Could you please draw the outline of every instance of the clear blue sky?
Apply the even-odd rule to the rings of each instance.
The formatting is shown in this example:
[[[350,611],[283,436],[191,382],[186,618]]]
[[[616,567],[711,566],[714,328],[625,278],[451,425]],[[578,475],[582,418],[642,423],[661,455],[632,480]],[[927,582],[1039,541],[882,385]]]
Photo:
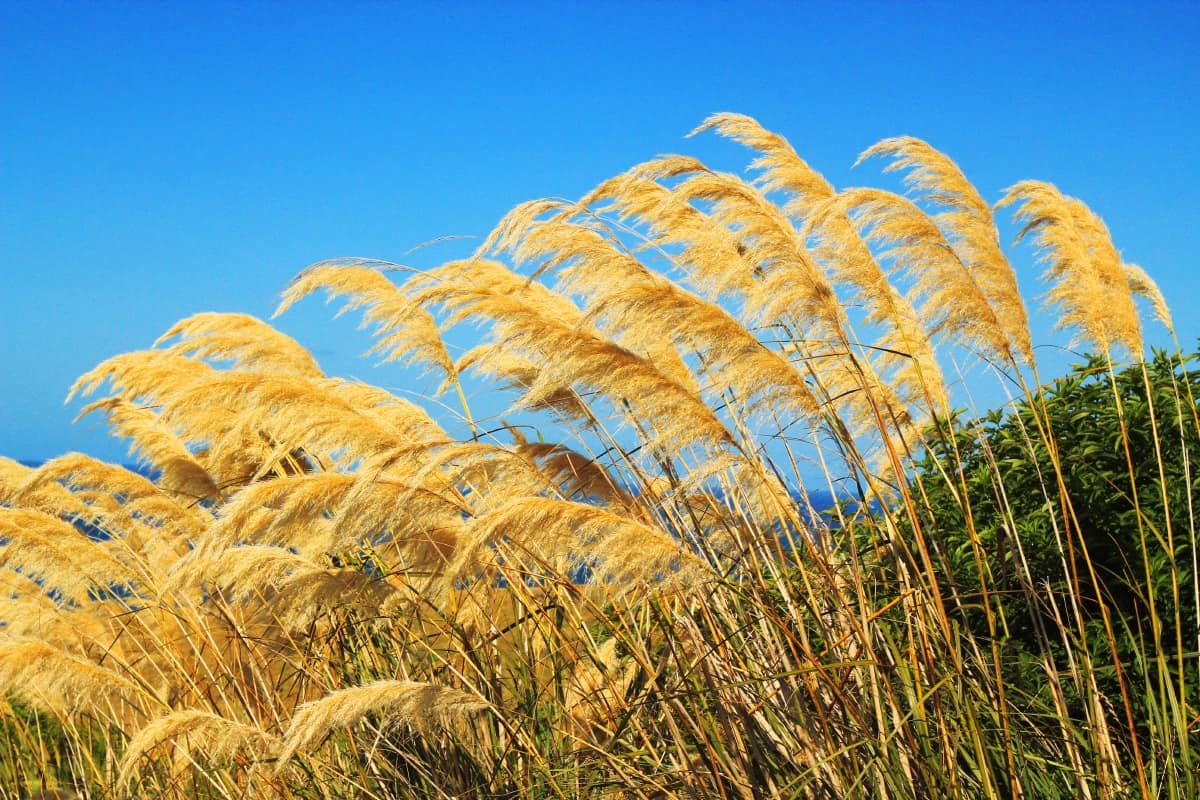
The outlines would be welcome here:
[[[178,319],[200,310],[240,311],[267,317],[289,277],[314,260],[365,255],[427,267],[463,252],[462,242],[406,253],[416,245],[444,235],[483,235],[512,204],[539,196],[577,196],[604,178],[662,152],[688,152],[724,169],[743,169],[747,154],[710,137],[684,141],[685,133],[715,110],[746,112],[785,136],[838,187],[879,182],[877,164],[849,169],[859,151],[887,135],[916,134],[953,156],[991,201],[1015,180],[1040,177],[1085,200],[1105,218],[1125,256],[1152,272],[1172,302],[1185,346],[1196,342],[1200,237],[1200,12],[1196,4],[630,3],[349,4],[29,3],[0,0],[0,414],[0,454],[36,460],[77,449],[119,461],[124,451],[97,420],[69,424],[80,404],[62,405],[73,378],[114,353],[143,348]],[[406,377],[355,358],[370,342],[347,320],[331,322],[329,308],[312,301],[284,317],[280,326],[312,348],[326,370],[394,387]],[[1027,296],[1036,293],[1030,254],[1023,249],[1015,257]]]

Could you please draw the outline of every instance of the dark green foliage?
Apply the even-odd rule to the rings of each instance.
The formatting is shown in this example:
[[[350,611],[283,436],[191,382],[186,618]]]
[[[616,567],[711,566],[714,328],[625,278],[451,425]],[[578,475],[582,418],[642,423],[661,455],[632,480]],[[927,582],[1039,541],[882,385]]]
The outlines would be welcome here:
[[[1049,677],[1039,662],[1049,656],[1073,717],[1084,718],[1077,673],[1071,671],[1066,651],[1089,651],[1097,683],[1110,702],[1113,727],[1143,734],[1179,713],[1171,709],[1180,701],[1186,718],[1192,718],[1200,681],[1195,593],[1197,473],[1200,468],[1200,436],[1195,399],[1200,395],[1200,378],[1186,368],[1193,359],[1157,352],[1151,361],[1112,372],[1103,359],[1094,357],[1032,398],[975,421],[944,427],[918,468],[913,488],[923,532],[934,556],[938,586],[952,615],[978,640],[996,642],[1006,683],[1030,697],[1049,701]],[[906,539],[914,539],[912,525],[905,525]],[[1125,711],[1122,684],[1130,701]]]

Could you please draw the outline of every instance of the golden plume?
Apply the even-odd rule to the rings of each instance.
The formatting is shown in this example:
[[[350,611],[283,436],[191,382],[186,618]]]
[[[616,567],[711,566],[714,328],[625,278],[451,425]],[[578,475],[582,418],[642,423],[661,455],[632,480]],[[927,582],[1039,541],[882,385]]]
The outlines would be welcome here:
[[[742,115],[726,113],[712,116],[694,132],[711,129],[761,153],[750,168],[762,170],[760,184],[764,192],[782,190],[792,195],[783,210],[804,222],[802,242],[813,232],[822,234],[813,256],[828,268],[835,283],[851,287],[850,302],[861,302],[868,310],[867,324],[883,324],[888,332],[867,355],[876,373],[893,376],[882,381],[864,373],[862,364],[855,365],[836,358],[827,360],[816,370],[834,398],[840,396],[852,415],[865,419],[872,415],[861,401],[879,385],[898,381],[907,388],[902,403],[921,403],[942,414],[948,407],[944,382],[927,334],[917,321],[918,315],[906,298],[892,287],[845,213],[835,207],[835,188],[797,154],[784,137],[764,129],[757,121]],[[764,295],[787,298],[772,287],[763,288]],[[894,414],[908,415],[889,402]]]
[[[912,281],[911,294],[916,297],[919,316],[934,335],[952,336],[962,343],[981,347],[986,354],[1012,362],[1012,353],[1007,336],[986,296],[972,274],[945,240],[934,220],[908,199],[885,190],[858,188],[840,192],[833,204],[835,209],[851,216],[865,241],[876,246],[879,259],[890,263],[892,269],[906,274]]]
[[[690,158],[669,157],[641,165],[601,185],[584,198],[583,202],[604,202],[623,219],[637,219],[646,223],[650,245],[658,247],[683,246],[682,252],[671,260],[685,269],[711,296],[734,290],[741,296],[770,299],[774,304],[754,309],[761,321],[793,331],[802,328],[801,320],[787,319],[788,307],[796,305],[794,287],[780,286],[790,275],[770,263],[761,264],[747,245],[735,218],[729,214],[724,225],[691,205],[682,193],[659,185],[652,178],[699,174],[708,176],[710,200],[722,183],[752,211],[765,209],[746,184],[712,172]],[[857,419],[872,416],[862,401],[879,386],[894,382],[907,387],[905,403],[930,404],[944,413],[947,405],[943,380],[929,341],[908,301],[894,290],[845,215],[825,213],[817,221],[825,243],[813,254],[869,308],[869,324],[882,324],[887,332],[874,349],[866,351],[877,372],[891,376],[881,382],[848,361],[845,340],[840,349],[790,339],[788,347],[830,397]],[[817,270],[804,273],[813,287],[813,298],[830,298],[840,307],[832,287]],[[810,208],[816,208],[816,200],[833,190],[825,181],[809,184]],[[802,250],[805,237],[780,228],[782,237],[794,237],[793,246]],[[909,416],[896,398],[888,402],[892,415]],[[845,333],[827,330],[825,336],[835,342]],[[768,283],[759,289],[758,280]]]
[[[395,431],[400,437],[415,444],[424,442],[431,443],[444,441],[449,437],[441,426],[430,416],[429,412],[417,404],[377,387],[356,380],[328,379],[318,384],[334,398],[354,408],[360,413]]]
[[[878,428],[879,420],[867,398],[887,396],[885,417],[910,428],[908,403],[945,413],[948,408],[944,383],[928,337],[907,300],[893,289],[844,213],[824,213],[820,219],[823,245],[809,257],[804,245],[806,234],[797,233],[786,218],[754,188],[734,177],[712,172],[690,158],[670,157],[640,165],[596,188],[582,202],[604,202],[623,219],[641,219],[647,223],[649,244],[658,247],[683,246],[682,254],[672,260],[698,279],[701,288],[714,295],[733,289],[746,296],[753,323],[766,323],[789,333],[790,348],[823,393],[852,418]],[[849,339],[840,301],[816,261],[821,261],[868,306],[870,324],[883,324],[885,335],[874,347],[863,350],[873,368],[849,360]],[[834,196],[832,187],[792,154],[776,151],[775,170],[793,169],[791,180],[778,174],[771,188],[799,182],[806,195],[803,209],[809,213]],[[672,191],[656,183],[655,179],[691,176]],[[825,344],[798,341],[794,333],[809,328]],[[798,254],[799,270],[784,269],[787,252]],[[700,212],[691,202],[712,203],[715,217]],[[886,387],[894,382],[905,389],[903,401]],[[764,231],[765,248],[747,234]],[[747,227],[746,217],[758,217],[760,227]],[[811,325],[812,317],[824,314],[824,324]],[[550,224],[561,224],[561,216],[552,218]]]
[[[517,429],[510,429],[515,439],[514,451],[517,455],[532,462],[564,498],[582,501],[597,501],[606,505],[616,505],[632,512],[637,506],[634,496],[599,462],[561,443],[539,442],[529,442]]]
[[[1046,264],[1044,280],[1051,286],[1045,295],[1047,307],[1058,308],[1056,329],[1075,328],[1085,341],[1108,353],[1114,345],[1123,345],[1134,357],[1140,357],[1142,348],[1139,321],[1129,282],[1102,223],[1079,201],[1064,195],[1052,184],[1039,181],[1022,181],[1010,187],[996,207],[1015,206],[1014,218],[1023,224],[1017,242],[1032,234],[1041,261]]]
[[[164,352],[186,356],[232,362],[233,368],[253,371],[291,373],[310,378],[323,377],[322,372],[308,350],[293,339],[254,317],[246,314],[205,312],[179,321],[154,342],[156,347],[178,336],[179,341],[167,348]]]
[[[315,560],[325,553],[363,545],[388,546],[404,554],[409,563],[430,570],[444,563],[451,555],[464,514],[471,510],[455,495],[378,477],[332,473],[287,476],[243,487],[225,506],[206,540],[222,549],[243,543],[293,548],[304,557]]]
[[[882,140],[862,153],[855,165],[875,156],[892,158],[884,172],[903,171],[905,184],[916,193],[916,200],[930,202],[948,209],[933,217],[988,300],[1013,349],[1028,363],[1034,363],[1027,314],[1012,267],[1002,250],[991,208],[953,160],[920,139],[905,136]]]
[[[125,468],[111,465],[77,453],[54,458],[29,473],[23,484],[13,488],[0,485],[0,501],[12,507],[39,511],[68,520],[86,523],[100,533],[93,541],[109,550],[120,560],[140,570],[149,569],[161,572],[185,550],[187,539],[198,537],[211,518],[186,494],[187,502],[182,504],[147,479]]]
[[[119,723],[126,719],[129,711],[140,709],[148,696],[140,687],[116,672],[65,652],[44,642],[30,639],[0,639],[0,687],[63,719],[70,718],[79,711],[92,713],[104,720]]]
[[[145,350],[123,354],[107,359],[78,378],[70,388],[67,398],[68,402],[77,396],[89,396],[108,380],[113,396],[132,402],[152,406],[168,400],[193,384],[216,372],[213,368],[200,361],[162,350]]]
[[[0,455],[0,492],[15,491],[20,486],[35,472],[36,468],[24,465],[13,459]],[[2,494],[0,498],[0,502],[8,503],[7,494]]]
[[[578,294],[585,299],[586,316],[610,336],[650,354],[679,350],[696,354],[713,393],[720,395],[730,392],[751,411],[765,409],[815,416],[819,406],[799,373],[775,351],[766,347],[723,307],[696,296],[667,279],[649,270],[636,258],[588,226],[553,218],[546,220],[526,220],[524,228],[513,227],[507,240],[518,262],[540,261],[545,264],[558,264],[559,287],[562,294]]]
[[[457,366],[461,372],[473,371],[480,375],[497,381],[503,388],[518,392],[521,398],[520,404],[526,408],[552,410],[564,418],[583,424],[590,424],[595,420],[582,396],[569,386],[550,380],[536,361],[529,357],[514,352],[499,343],[488,343],[471,348],[458,359]]]
[[[637,663],[630,658],[621,658],[617,652],[617,640],[610,638],[593,649],[589,648],[575,664],[566,686],[563,704],[572,718],[578,723],[585,726],[606,726],[614,724],[619,714],[626,706],[626,694],[637,673]]]
[[[849,288],[849,301],[861,305],[865,311],[863,319],[869,330],[881,330],[871,348],[860,348],[865,356],[852,362],[841,360],[832,362],[820,372],[831,396],[845,398],[850,415],[860,421],[868,421],[874,413],[865,401],[872,397],[886,399],[883,405],[899,417],[926,417],[927,413],[915,411],[924,408],[939,415],[948,412],[949,403],[945,382],[934,351],[930,333],[910,299],[895,287],[849,215],[854,194],[842,193],[813,206],[801,235],[817,237],[815,252],[839,284]]]
[[[312,265],[297,275],[285,290],[273,317],[278,317],[305,296],[323,288],[329,300],[341,296],[348,298],[338,314],[362,308],[364,326],[371,326],[377,341],[367,353],[380,355],[384,363],[407,358],[440,368],[450,380],[456,375],[455,367],[440,336],[435,320],[426,310],[412,300],[380,271],[363,262],[328,261]]]
[[[495,344],[535,362],[539,373],[526,394],[538,402],[565,390],[591,390],[603,394],[618,408],[628,403],[632,417],[651,427],[643,432],[652,447],[677,451],[695,445],[718,446],[731,438],[722,423],[694,391],[641,356],[605,338],[583,322],[582,315],[574,304],[537,283],[516,275],[498,262],[479,259],[449,263],[414,279],[416,300],[441,305],[449,314],[449,325],[471,318],[490,323]],[[506,245],[501,235],[498,246]]]
[[[124,467],[104,462],[80,453],[68,453],[45,462],[36,470],[41,481],[58,483],[75,492],[94,490],[100,490],[111,496],[119,496],[127,503],[149,498],[162,496],[160,488],[147,478]],[[183,506],[177,506],[179,513],[190,515],[194,513]]]
[[[300,707],[289,724],[278,758],[280,770],[296,752],[309,750],[335,729],[356,725],[371,713],[383,715],[387,719],[408,725],[420,731],[432,732],[449,726],[462,717],[489,708],[487,704],[474,695],[449,687],[414,681],[383,680],[363,686],[341,689]]]
[[[1174,330],[1170,311],[1164,295],[1155,282],[1144,269],[1135,264],[1123,263],[1122,268],[1131,291],[1136,295],[1143,297],[1149,300],[1156,316],[1167,329]]]
[[[289,471],[303,471],[318,465],[341,465],[384,459],[410,444],[406,437],[376,413],[361,411],[331,390],[324,378],[320,382],[292,375],[233,372],[212,372],[169,399],[159,417],[162,422],[184,431],[191,440],[205,443],[204,464],[222,483],[267,475],[283,460],[296,453],[311,463],[299,463]],[[250,476],[238,471],[253,466]]]
[[[199,500],[218,496],[218,488],[212,477],[194,457],[192,453],[171,428],[164,424],[160,416],[147,408],[133,404],[119,397],[112,397],[91,403],[82,409],[78,419],[95,411],[103,411],[116,436],[130,439],[130,453],[160,472],[159,486],[174,494]]]
[[[832,185],[797,154],[791,144],[782,136],[767,130],[751,117],[727,112],[712,115],[691,132],[690,136],[711,129],[756,151],[760,154],[750,165],[750,169],[763,171],[761,186],[763,192],[783,190],[793,195],[785,207],[785,212],[801,217],[807,216],[807,211],[813,203],[824,201],[834,193]]]
[[[332,547],[332,521],[327,512],[337,506],[355,480],[353,475],[330,472],[283,476],[283,477],[252,483],[242,488],[223,505],[216,521],[206,536],[206,541],[221,548],[243,543],[292,547],[308,557],[315,558]]]
[[[392,557],[402,559],[404,568],[439,573],[451,558],[464,525],[464,518],[472,512],[461,494],[441,479],[429,482],[437,488],[364,475],[351,486],[341,503],[333,507],[334,549],[365,546],[385,551]]]
[[[0,567],[0,619],[4,620],[3,639],[37,639],[68,653],[81,654],[96,642],[102,639],[109,628],[96,607],[84,597],[82,605],[69,605],[50,596],[48,587],[35,576],[8,567]],[[60,600],[68,600],[67,596],[60,596]]]
[[[622,174],[601,183],[577,202],[580,208],[593,209],[599,214],[612,213],[620,223],[639,222],[644,225],[646,241],[645,249],[657,249],[669,253],[679,251],[670,261],[685,271],[693,285],[709,299],[718,299],[728,293],[744,298],[754,284],[754,266],[744,258],[746,248],[737,235],[691,204],[687,199],[658,181],[686,174],[710,171],[699,162],[679,155],[640,164]]]
[[[632,354],[689,394],[699,398],[700,388],[688,366],[672,341],[649,327],[618,328],[604,325],[605,319],[592,313],[581,315],[560,285],[557,291],[550,291],[535,283],[537,290],[534,296],[561,298],[570,318],[579,317],[576,326],[601,341],[607,341]],[[540,200],[520,205],[502,219],[488,239],[488,252],[499,254],[507,251],[512,253],[516,264],[541,262],[528,280],[532,282],[544,272],[552,272],[574,257],[570,252],[558,252],[554,247],[538,249],[530,240],[529,230],[562,224],[579,208],[568,203],[552,200]],[[569,408],[572,399],[562,386],[554,382],[547,382],[531,388],[530,398],[523,400],[522,405],[546,405],[544,398],[563,399]],[[486,345],[467,355],[476,359],[488,350]],[[548,220],[537,218],[548,212],[554,212]],[[631,399],[622,396],[621,403],[628,404]],[[598,228],[605,225],[598,220],[593,220]]]
[[[579,566],[588,566],[613,594],[646,582],[667,580],[686,583],[712,575],[711,569],[687,550],[684,544],[654,527],[632,520],[627,516],[586,504],[536,497],[515,499],[496,510],[478,516],[469,523],[456,558],[449,568],[447,578],[454,583],[474,577],[477,573],[495,568],[502,562],[509,565],[522,564],[532,567],[548,563],[565,575]]]
[[[688,202],[704,202],[710,205],[709,213],[717,223],[735,231],[744,250],[744,257],[753,267],[756,280],[746,299],[748,313],[752,320],[774,324],[783,320],[795,331],[810,331],[817,338],[843,344],[847,339],[845,313],[833,287],[786,215],[753,186],[732,175],[709,172],[690,176],[673,189]]]
[[[149,762],[169,754],[173,780],[195,768],[201,759],[212,762],[233,758],[252,762],[271,757],[280,747],[279,740],[254,726],[228,719],[204,710],[186,709],[171,712],[153,720],[136,732],[130,739],[118,765],[117,786],[123,788],[139,777],[137,773]]]
[[[302,630],[331,609],[343,607],[379,608],[391,592],[390,584],[355,567],[327,567],[282,547],[242,544],[214,554],[202,548],[182,560],[172,576],[169,590],[174,594],[202,592],[211,597],[219,597],[226,606],[241,606],[249,616],[262,617],[267,625],[290,631]]]
[[[487,442],[470,441],[447,445],[436,452],[422,471],[413,476],[416,484],[433,486],[439,480],[449,489],[457,490],[463,509],[460,515],[473,515],[496,508],[515,498],[546,495],[559,496],[559,488],[543,470],[539,469],[535,463],[512,449]],[[445,510],[455,512],[453,505]]]
[[[45,462],[37,471],[40,481],[58,483],[78,496],[105,497],[116,506],[105,510],[102,517],[105,528],[111,532],[126,530],[132,526],[152,528],[160,535],[196,537],[211,521],[211,515],[195,504],[177,502],[152,481],[124,467],[107,463],[79,453],[70,453]]]
[[[0,503],[7,506],[41,511],[50,515],[68,518],[91,519],[95,513],[91,506],[52,478],[47,476],[41,468],[28,467],[8,458],[0,457]]]
[[[38,511],[0,507],[0,555],[0,566],[19,568],[22,572],[43,579],[48,589],[57,589],[65,600],[79,604],[86,602],[90,594],[133,584],[135,577],[129,566],[120,562],[105,546],[91,540],[69,523]]]
[[[1133,289],[1120,255],[1113,243],[1108,228],[1099,216],[1080,200],[1068,197],[1064,199],[1073,223],[1089,252],[1094,269],[1106,298],[1115,305],[1108,310],[1108,321],[1114,341],[1124,342],[1133,354],[1140,355],[1142,349],[1140,319],[1133,297]]]

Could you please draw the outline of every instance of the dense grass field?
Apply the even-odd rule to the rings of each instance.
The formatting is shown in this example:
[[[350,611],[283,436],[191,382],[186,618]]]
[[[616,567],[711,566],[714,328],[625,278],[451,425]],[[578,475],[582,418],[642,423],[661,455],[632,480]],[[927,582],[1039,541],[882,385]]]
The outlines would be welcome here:
[[[753,150],[752,180],[711,170],[688,156],[659,157],[604,182],[578,201],[536,200],[511,211],[473,256],[421,272],[360,260],[319,262],[285,287],[278,313],[316,293],[335,299],[372,329],[375,357],[425,368],[440,388],[422,401],[324,374],[303,344],[244,314],[201,313],[176,324],[150,349],[109,358],[71,388],[125,440],[153,477],[72,453],[35,467],[0,458],[0,797],[357,798],[1197,798],[1200,794],[1200,643],[1194,462],[1200,454],[1199,383],[1183,351],[1146,353],[1143,325],[1172,326],[1166,302],[1145,270],[1123,261],[1103,222],[1082,202],[1041,181],[1019,181],[993,207],[948,157],[916,138],[886,139],[862,154],[904,177],[906,195],[868,187],[837,191],[786,143],[750,118],[722,113],[700,126]],[[1068,376],[1039,374],[1025,296],[1041,295],[1067,340],[1092,353]],[[1011,213],[1044,267],[1037,289],[1021,288],[992,214]],[[506,396],[518,426],[482,416],[469,400],[481,383]],[[955,407],[965,391],[1011,399],[979,419]]]

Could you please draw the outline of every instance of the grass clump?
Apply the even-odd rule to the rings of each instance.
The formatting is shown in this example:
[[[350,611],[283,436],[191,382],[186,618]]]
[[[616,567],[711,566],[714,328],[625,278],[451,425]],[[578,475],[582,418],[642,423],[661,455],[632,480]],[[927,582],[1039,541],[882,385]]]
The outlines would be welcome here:
[[[284,292],[280,313],[314,292],[339,297],[373,329],[376,354],[431,369],[462,408],[458,417],[434,418],[423,405],[376,387],[327,376],[303,346],[251,316],[204,313],[178,323],[150,350],[113,357],[79,379],[72,393],[108,392],[92,404],[156,474],[153,479],[73,453],[34,469],[0,460],[0,683],[8,694],[0,796],[55,789],[91,797],[843,798],[1196,797],[1196,538],[1190,461],[1200,427],[1187,362],[1161,354],[1142,362],[1141,297],[1170,325],[1164,300],[1144,270],[1122,262],[1098,216],[1046,183],[1020,182],[1004,197],[1045,260],[1050,302],[1066,325],[1098,354],[1083,371],[1054,384],[1039,378],[1023,300],[988,206],[950,158],[915,138],[885,140],[866,152],[904,174],[910,193],[834,188],[781,138],[749,118],[723,113],[701,125],[757,150],[753,180],[718,172],[684,156],[661,157],[604,182],[578,202],[540,200],[514,208],[473,256],[403,277],[378,262],[325,261],[302,272]],[[953,411],[943,369],[973,356],[988,360],[1017,399],[1008,410],[972,423]],[[514,412],[542,414],[541,432],[481,418],[467,402],[480,380],[511,392]],[[443,336],[463,324],[482,330],[478,343],[461,354]],[[833,495],[829,512],[813,507],[816,489]]]

